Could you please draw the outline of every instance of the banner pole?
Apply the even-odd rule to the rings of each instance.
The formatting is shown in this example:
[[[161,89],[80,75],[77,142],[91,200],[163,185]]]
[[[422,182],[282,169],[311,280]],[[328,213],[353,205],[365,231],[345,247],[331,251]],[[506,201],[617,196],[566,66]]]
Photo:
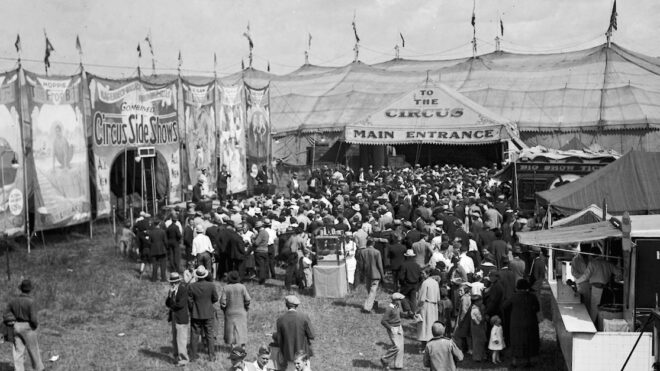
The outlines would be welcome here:
[[[277,185],[275,185],[275,180],[276,168],[273,163],[272,149],[273,145],[272,136],[272,129],[271,118],[270,111],[271,113],[270,98],[270,80],[267,89],[268,119],[268,151],[267,155],[268,161],[268,166],[271,170],[271,178],[272,183],[277,189]]]
[[[31,251],[31,238],[29,214],[28,186],[27,177],[27,149],[24,141],[25,135],[24,131],[25,131],[23,120],[24,114],[24,110],[22,96],[23,77],[22,74],[23,71],[19,56],[17,75],[18,79],[17,92],[18,109],[20,129],[21,144],[21,148],[23,156],[23,163],[24,201],[25,223],[27,242],[27,247],[28,255]]]

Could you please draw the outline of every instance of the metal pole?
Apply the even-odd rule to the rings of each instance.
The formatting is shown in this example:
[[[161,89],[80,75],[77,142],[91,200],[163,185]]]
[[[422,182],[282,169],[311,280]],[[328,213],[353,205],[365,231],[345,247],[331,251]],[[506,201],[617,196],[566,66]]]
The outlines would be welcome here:
[[[9,256],[10,249],[9,248],[9,244],[7,240],[6,233],[4,241],[6,246],[6,263],[7,275],[8,281],[11,281],[10,265]]]
[[[112,213],[112,219],[113,231],[113,235],[115,235],[115,237],[117,233],[116,228],[116,208],[117,207],[113,206]]]
[[[26,149],[23,143],[24,135],[24,129],[23,118],[24,116],[21,86],[23,85],[23,81],[22,68],[19,56],[19,63],[17,72],[18,76],[17,92],[19,120],[20,126],[22,159],[25,164],[27,164],[27,154]],[[27,166],[24,166],[23,171],[23,179],[24,207],[26,228],[27,246],[28,255],[31,251],[31,238],[29,214],[29,210],[27,174]]]

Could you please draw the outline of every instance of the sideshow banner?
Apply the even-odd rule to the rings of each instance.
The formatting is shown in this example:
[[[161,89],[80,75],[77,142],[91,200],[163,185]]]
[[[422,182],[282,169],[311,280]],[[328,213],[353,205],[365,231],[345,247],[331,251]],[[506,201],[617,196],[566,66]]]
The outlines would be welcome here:
[[[0,180],[2,184],[2,190],[0,196],[0,230],[5,231],[10,238],[24,233],[25,219],[25,211],[24,206],[25,192],[23,172],[25,168],[25,163],[23,157],[19,115],[18,111],[17,86],[18,76],[15,72],[0,75]]]
[[[202,173],[201,170],[206,169],[207,184],[210,191],[215,192],[216,169],[215,162],[216,138],[215,111],[213,99],[215,95],[213,83],[201,86],[189,84],[184,82],[182,85],[184,96],[185,124],[185,136],[188,161],[188,173],[190,184],[195,184]]]
[[[135,80],[108,80],[92,77],[89,84],[92,115],[94,164],[96,168],[97,200],[97,212],[99,216],[109,215],[111,211],[111,194],[117,198],[124,197],[127,190],[122,186],[121,177],[131,177],[131,184],[144,184],[147,189],[151,189],[150,182],[141,180],[148,172],[155,177],[156,188],[151,190],[151,201],[155,190],[157,200],[166,203],[179,202],[181,192],[179,143],[181,139],[180,127],[177,121],[177,84],[173,83],[157,87]],[[118,173],[111,178],[110,171],[115,161],[125,152],[141,149],[154,148],[156,159],[140,159],[144,173],[129,173],[121,163],[124,174]],[[111,193],[111,184],[117,185]]]
[[[256,164],[260,167],[267,164],[269,159],[271,130],[270,119],[269,94],[269,86],[261,89],[255,89],[246,85],[246,95],[247,123],[246,127],[247,141],[246,152],[247,150],[247,160],[249,165]]]
[[[226,165],[231,176],[228,186],[228,193],[235,193],[247,191],[246,152],[245,123],[245,104],[242,84],[234,86],[221,87],[219,114],[218,120],[220,133],[220,143],[218,143],[219,149],[220,165]]]
[[[78,224],[89,220],[91,216],[88,160],[83,113],[80,76],[62,77],[45,77],[26,72],[27,96],[27,104],[32,130],[32,154],[36,176],[34,188],[35,216],[35,230],[42,230]]]

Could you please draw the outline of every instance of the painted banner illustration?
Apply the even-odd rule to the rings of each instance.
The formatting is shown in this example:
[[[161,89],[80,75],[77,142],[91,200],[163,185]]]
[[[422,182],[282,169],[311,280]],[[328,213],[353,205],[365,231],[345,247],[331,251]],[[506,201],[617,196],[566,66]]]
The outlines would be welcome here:
[[[42,230],[78,224],[89,220],[91,214],[89,181],[88,160],[82,102],[81,76],[63,77],[46,77],[26,72],[27,104],[32,130],[32,154],[36,175],[34,187],[35,210],[35,230]]]
[[[156,199],[160,205],[180,201],[181,196],[179,144],[181,140],[181,131],[177,118],[177,84],[172,83],[161,86],[152,86],[138,80],[107,80],[92,76],[89,83],[92,117],[92,136],[96,171],[97,199],[97,212],[99,216],[109,215],[113,204],[120,198],[138,196],[141,201],[140,205],[136,205],[136,197],[132,198],[131,206],[147,209],[146,204]],[[150,147],[154,149],[155,157],[140,158],[139,150],[149,151]],[[121,186],[125,176],[133,184],[132,188]],[[119,171],[111,172],[114,164]],[[153,179],[153,183],[147,180],[147,176]]]
[[[25,163],[23,157],[20,124],[18,109],[18,75],[16,71],[0,75],[0,179],[2,186],[0,197],[0,230],[6,232],[9,237],[23,234],[25,227],[25,188],[23,172],[25,168]]]
[[[218,152],[220,159],[220,165],[226,165],[231,177],[228,186],[228,192],[233,193],[247,191],[246,152],[245,125],[245,104],[242,84],[234,86],[221,87],[220,101],[218,119],[220,133],[219,134]]]
[[[269,159],[271,130],[270,119],[269,94],[269,87],[267,86],[261,89],[254,89],[246,84],[246,105],[247,117],[246,128],[247,144],[246,148],[247,154],[247,160],[249,165],[256,164],[260,167],[267,164]]]
[[[210,192],[215,192],[216,168],[216,133],[214,99],[215,95],[214,84],[202,85],[194,85],[183,82],[182,86],[184,99],[185,135],[188,164],[188,173],[190,184],[195,184],[202,173],[201,169],[206,169],[207,184]]]

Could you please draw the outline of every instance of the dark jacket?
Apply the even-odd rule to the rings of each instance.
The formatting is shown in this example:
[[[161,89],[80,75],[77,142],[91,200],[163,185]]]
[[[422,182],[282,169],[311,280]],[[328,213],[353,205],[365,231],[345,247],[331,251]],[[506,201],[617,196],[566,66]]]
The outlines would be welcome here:
[[[11,313],[14,317],[16,322],[28,322],[33,330],[36,330],[38,326],[37,313],[34,304],[34,300],[29,294],[25,293],[21,293],[19,296],[12,300],[10,302],[7,307],[7,313]]]
[[[370,280],[380,280],[384,279],[384,272],[382,264],[382,258],[380,252],[373,247],[368,247],[368,248],[359,250],[360,255],[360,259],[358,259],[358,265],[357,270],[362,274],[365,279]]]
[[[403,285],[414,285],[418,284],[421,280],[421,268],[413,258],[405,260],[401,266],[398,278],[399,282]]]
[[[166,234],[164,230],[158,227],[151,229],[148,234],[151,245],[150,256],[159,256],[166,255],[167,251],[167,243]]]
[[[180,283],[175,296],[169,295],[166,300],[165,305],[170,309],[169,314],[168,320],[173,321],[177,324],[188,324],[190,316],[189,317],[188,296],[188,287]]]
[[[290,362],[294,360],[295,353],[300,350],[304,350],[308,355],[312,356],[311,342],[314,338],[314,334],[311,325],[311,321],[308,315],[299,312],[295,310],[289,310],[276,321],[276,340],[282,354],[286,360]]]
[[[404,260],[404,256],[403,256],[406,251],[406,247],[400,243],[396,243],[388,246],[387,252],[387,256],[390,263],[390,269],[395,270],[399,270]]]
[[[219,299],[217,292],[213,283],[205,280],[201,280],[189,285],[188,289],[189,295],[189,305],[192,319],[210,319],[214,318],[215,314],[213,303],[216,303]]]
[[[172,222],[168,228],[167,226],[166,233],[167,240],[170,248],[174,247],[179,246],[180,243],[182,238],[182,234],[181,231],[175,222]]]

